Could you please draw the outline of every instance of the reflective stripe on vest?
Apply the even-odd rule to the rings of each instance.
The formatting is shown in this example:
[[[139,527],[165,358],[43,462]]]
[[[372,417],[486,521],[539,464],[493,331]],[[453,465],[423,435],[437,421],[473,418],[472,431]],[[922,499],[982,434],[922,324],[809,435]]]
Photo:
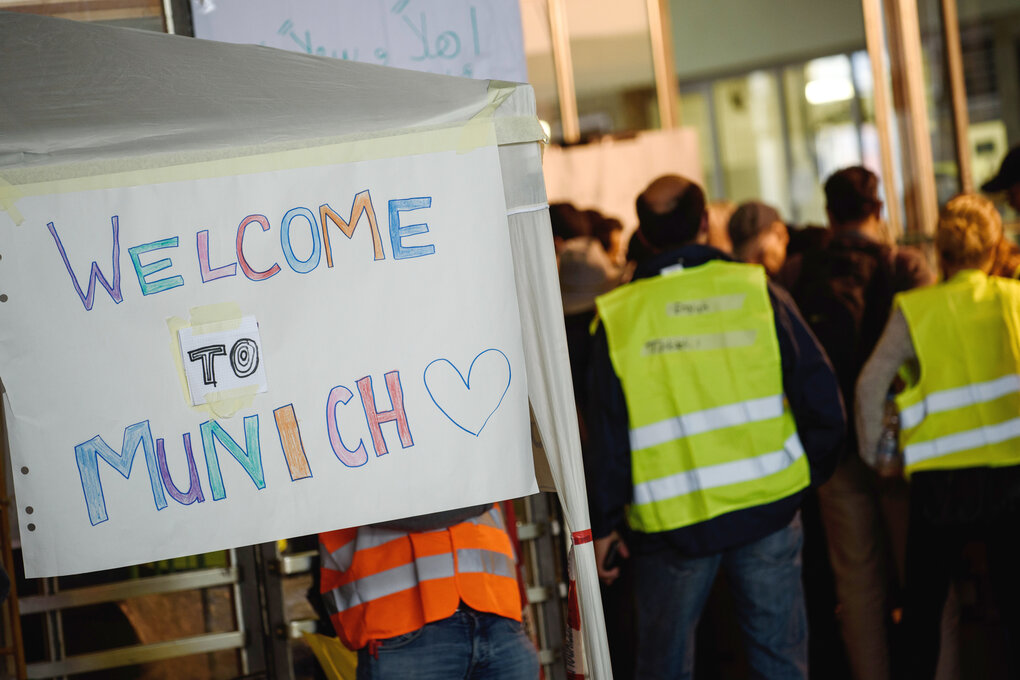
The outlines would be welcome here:
[[[793,434],[786,442],[783,449],[752,457],[686,471],[670,476],[635,485],[634,490],[634,503],[639,504],[659,502],[690,494],[700,490],[705,490],[764,478],[788,468],[805,454],[797,433]]]
[[[645,532],[665,531],[704,521],[715,516],[785,498],[809,484],[809,469],[793,419],[783,396],[781,361],[773,314],[762,267],[716,261],[701,266],[631,283],[597,299],[598,311],[606,330],[612,364],[621,383],[627,405],[634,495],[628,518],[633,528]]]
[[[516,578],[505,554],[493,551],[461,549],[456,551],[458,565],[455,570],[453,555],[449,553],[425,557],[415,557],[414,562],[358,579],[331,591],[324,596],[327,609],[331,615],[416,586],[421,583],[432,580],[452,577],[457,573],[482,573],[511,578]]]
[[[520,620],[521,608],[512,548],[500,511],[494,507],[483,514],[446,529],[424,532],[409,533],[369,526],[320,534],[323,600],[337,633],[349,648],[358,649],[374,639],[385,639],[413,631],[428,623],[451,616],[461,601],[474,609]]]
[[[996,425],[982,427],[954,434],[944,436],[934,440],[908,445],[904,450],[904,457],[910,464],[915,466],[923,461],[977,448],[996,445],[1020,437],[1020,418],[1016,418]]]
[[[1020,408],[1020,357],[1016,356],[1020,341],[1020,282],[986,276],[977,270],[962,271],[944,284],[899,295],[896,303],[906,319],[921,369],[918,381],[896,397],[901,419],[900,443],[903,449],[906,475],[923,470],[1020,464]]]
[[[781,395],[776,395],[727,405],[678,416],[638,428],[630,430],[629,437],[632,451],[641,450],[674,440],[728,427],[780,417],[783,412],[783,399]]]
[[[350,568],[355,551],[355,540],[346,543],[336,550],[322,555],[323,566],[334,571],[343,572]],[[407,533],[398,531],[372,527],[371,531],[367,531],[358,536],[357,547],[362,550],[373,548],[394,540],[407,537]]]
[[[1011,393],[1020,392],[1020,375],[1014,374],[992,380],[956,388],[945,389],[928,395],[921,401],[905,409],[900,415],[901,427],[907,430],[916,427],[926,416],[963,407],[992,401]]]

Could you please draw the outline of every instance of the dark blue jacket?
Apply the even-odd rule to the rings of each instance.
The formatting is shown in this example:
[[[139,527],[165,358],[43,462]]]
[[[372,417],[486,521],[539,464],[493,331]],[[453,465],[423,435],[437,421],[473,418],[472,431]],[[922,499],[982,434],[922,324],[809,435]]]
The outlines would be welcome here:
[[[671,547],[690,557],[708,555],[757,540],[789,524],[800,505],[802,491],[768,504],[728,513],[697,524],[655,534],[627,533],[624,508],[631,502],[633,492],[627,409],[622,387],[611,363],[604,327],[600,325],[595,335],[589,374],[589,398],[591,405],[586,419],[592,443],[585,462],[593,535],[599,539],[618,529],[625,533],[631,552],[644,552]],[[782,366],[784,389],[809,463],[812,487],[825,482],[835,469],[845,435],[846,419],[837,381],[829,361],[788,294],[779,287],[770,283],[768,291],[774,314]],[[689,245],[646,261],[637,268],[634,279],[657,276],[664,267],[679,263],[687,267],[694,267],[716,259],[732,261],[727,255],[709,246]]]

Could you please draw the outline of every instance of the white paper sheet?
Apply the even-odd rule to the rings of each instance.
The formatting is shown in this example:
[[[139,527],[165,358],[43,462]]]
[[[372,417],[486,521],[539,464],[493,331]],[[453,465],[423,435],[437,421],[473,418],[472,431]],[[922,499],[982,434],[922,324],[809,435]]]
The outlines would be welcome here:
[[[211,397],[252,386],[256,393],[266,392],[267,387],[265,373],[265,357],[258,330],[258,325],[254,316],[245,316],[236,326],[226,330],[187,326],[178,331],[182,359],[192,404],[197,406],[211,402]]]
[[[33,506],[30,531],[21,526],[26,568],[30,576],[74,573],[230,547],[526,495],[536,491],[531,459],[526,378],[500,169],[495,146],[464,153],[437,152],[399,158],[27,197],[17,203],[25,221],[19,226],[0,213],[0,239],[5,245],[0,286],[9,296],[0,330],[0,371],[10,398],[14,469],[31,469],[15,476],[19,503]],[[257,322],[267,390],[231,390],[249,401],[232,418],[193,407],[179,367],[183,360],[174,320],[241,336]],[[233,375],[228,356],[220,357],[216,375]],[[220,337],[229,354],[233,335]]]
[[[525,82],[527,78],[519,0],[340,0],[191,0],[195,37],[229,42],[258,44],[318,56],[324,56],[447,75]]]

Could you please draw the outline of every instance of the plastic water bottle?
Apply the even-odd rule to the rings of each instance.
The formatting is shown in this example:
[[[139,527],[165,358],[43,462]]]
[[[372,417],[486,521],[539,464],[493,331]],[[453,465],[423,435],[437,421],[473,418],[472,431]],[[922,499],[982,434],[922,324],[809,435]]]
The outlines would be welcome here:
[[[888,392],[884,406],[883,427],[877,448],[875,468],[879,475],[885,477],[901,477],[903,472],[903,459],[899,447],[898,438],[900,422],[898,410],[895,403],[893,392]]]

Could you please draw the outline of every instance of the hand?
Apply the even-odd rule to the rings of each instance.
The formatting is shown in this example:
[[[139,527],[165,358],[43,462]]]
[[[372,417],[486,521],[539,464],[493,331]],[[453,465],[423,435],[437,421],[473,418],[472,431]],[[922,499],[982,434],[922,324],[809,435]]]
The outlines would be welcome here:
[[[594,550],[598,574],[603,583],[608,586],[619,577],[619,566],[609,570],[604,569],[604,563],[611,546],[614,542],[618,542],[619,555],[623,558],[629,558],[629,551],[626,545],[620,538],[617,532],[613,531],[609,536],[594,540]]]

